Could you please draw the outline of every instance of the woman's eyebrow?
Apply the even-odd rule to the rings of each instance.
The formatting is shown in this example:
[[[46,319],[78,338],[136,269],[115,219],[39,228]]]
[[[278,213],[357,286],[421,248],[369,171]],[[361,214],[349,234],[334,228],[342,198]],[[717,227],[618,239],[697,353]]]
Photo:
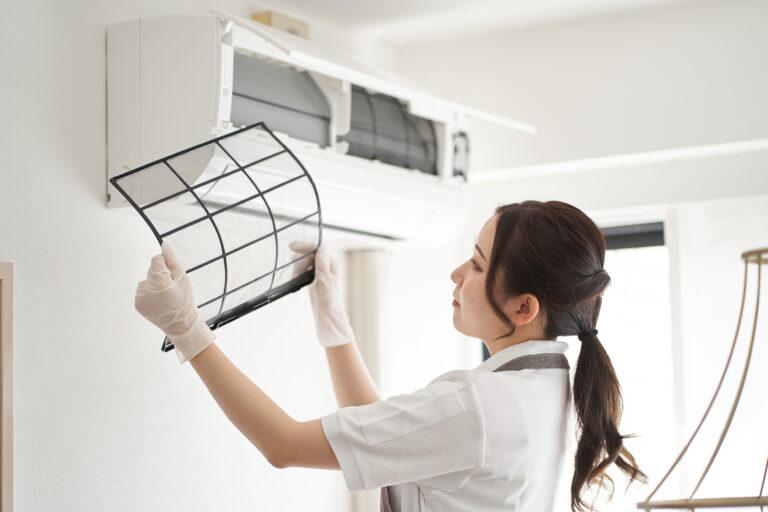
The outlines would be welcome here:
[[[484,260],[488,261],[487,260],[484,255],[482,251],[478,245],[476,244],[475,243],[475,248]]]

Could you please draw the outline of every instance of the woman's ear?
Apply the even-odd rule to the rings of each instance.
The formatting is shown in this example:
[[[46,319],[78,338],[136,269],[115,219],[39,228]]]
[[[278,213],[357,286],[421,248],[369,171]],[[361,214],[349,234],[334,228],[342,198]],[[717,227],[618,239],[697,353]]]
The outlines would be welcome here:
[[[515,326],[521,326],[532,322],[536,320],[540,313],[539,300],[533,295],[528,293],[524,293],[508,299],[505,304],[503,309],[507,317],[512,321]]]

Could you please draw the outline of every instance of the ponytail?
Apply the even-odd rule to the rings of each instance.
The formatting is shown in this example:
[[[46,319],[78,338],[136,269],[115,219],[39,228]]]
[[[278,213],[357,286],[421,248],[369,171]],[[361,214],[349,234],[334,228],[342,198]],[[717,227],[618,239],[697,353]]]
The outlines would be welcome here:
[[[614,463],[633,481],[647,483],[647,477],[639,468],[633,456],[623,445],[623,440],[634,436],[619,434],[618,427],[623,407],[620,387],[611,361],[597,337],[596,327],[604,291],[610,285],[610,277],[604,268],[606,246],[604,236],[592,220],[576,207],[559,201],[526,201],[501,206],[496,209],[497,225],[486,277],[486,294],[495,314],[510,327],[509,336],[516,329],[497,302],[522,293],[531,293],[537,297],[545,322],[546,339],[579,334],[582,342],[574,377],[573,394],[579,434],[571,492],[571,508],[573,512],[595,510],[582,499],[583,492],[593,484],[608,488],[613,496],[613,481],[605,472]]]
[[[593,331],[585,336],[581,335],[582,343],[575,372],[573,388],[574,405],[577,416],[577,424],[580,434],[574,464],[574,473],[571,485],[571,510],[577,512],[594,509],[582,499],[582,491],[595,483],[601,488],[605,487],[609,489],[611,499],[613,495],[613,479],[605,473],[607,469],[614,462],[629,478],[629,483],[636,480],[647,484],[647,477],[639,468],[633,456],[623,445],[623,440],[635,436],[619,434],[618,426],[622,413],[623,405],[620,387],[611,360],[597,337],[597,332],[589,329],[582,332]],[[597,297],[595,310],[599,313],[601,298]]]

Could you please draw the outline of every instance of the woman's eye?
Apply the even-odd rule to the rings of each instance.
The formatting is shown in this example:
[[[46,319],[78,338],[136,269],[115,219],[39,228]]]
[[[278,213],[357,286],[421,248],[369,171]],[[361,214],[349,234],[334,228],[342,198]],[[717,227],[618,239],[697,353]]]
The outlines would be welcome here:
[[[472,264],[472,267],[476,270],[481,270],[479,266],[476,264],[474,260],[470,260]]]

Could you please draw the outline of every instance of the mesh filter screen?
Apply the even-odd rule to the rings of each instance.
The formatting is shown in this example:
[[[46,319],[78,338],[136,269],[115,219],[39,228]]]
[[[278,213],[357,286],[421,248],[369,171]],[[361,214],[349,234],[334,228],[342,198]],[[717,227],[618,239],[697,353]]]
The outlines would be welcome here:
[[[312,178],[297,158],[263,123],[257,123],[114,177],[109,180],[146,221],[159,243],[170,241],[189,275],[200,313],[210,328],[215,329],[312,282],[315,273],[310,259],[321,243],[322,225],[319,198]],[[174,347],[166,337],[162,350],[169,351]]]

